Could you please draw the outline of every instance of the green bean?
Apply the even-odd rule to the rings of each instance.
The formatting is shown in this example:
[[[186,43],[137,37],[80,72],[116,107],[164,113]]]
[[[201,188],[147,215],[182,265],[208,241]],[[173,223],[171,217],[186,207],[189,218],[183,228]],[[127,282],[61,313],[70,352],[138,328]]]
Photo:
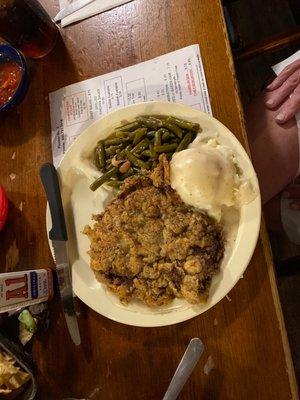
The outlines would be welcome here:
[[[111,178],[117,174],[118,170],[118,168],[114,167],[112,169],[102,175],[91,184],[90,187],[91,190],[94,191],[97,189],[104,183]]]
[[[146,138],[143,139],[143,140],[139,142],[136,146],[132,148],[132,153],[137,154],[139,154],[148,148],[150,143],[148,139]]]
[[[108,185],[116,189],[120,189],[120,186],[124,183],[121,181],[114,180],[110,180],[105,183]]]
[[[117,155],[117,159],[120,160],[125,159],[125,150],[131,150],[133,146],[131,144],[129,145],[128,145],[124,148],[126,149],[121,150],[119,154]]]
[[[129,138],[114,138],[110,139],[106,139],[104,142],[105,147],[106,146],[117,145],[124,143],[130,143],[131,139]]]
[[[119,130],[115,132],[115,137],[118,138],[128,138],[130,136],[130,132],[124,131],[119,131]]]
[[[152,159],[156,159],[158,158],[158,154],[154,151],[154,145],[151,143],[150,142],[149,148],[150,152],[151,150],[152,156],[151,155]]]
[[[172,143],[170,144],[165,144],[158,146],[154,146],[154,150],[158,153],[165,153],[173,151],[177,148],[177,144],[176,143]]]
[[[146,135],[147,131],[147,128],[139,128],[133,132],[134,136],[133,143],[133,145],[135,145],[141,141]]]
[[[155,130],[162,126],[162,121],[154,117],[150,116],[144,116],[142,117],[138,117],[137,119],[142,125],[147,127],[148,128],[155,129]]]
[[[147,132],[146,136],[151,139],[154,137],[156,131],[151,131]]]
[[[155,132],[154,141],[154,146],[157,146],[161,145],[161,135],[162,133],[160,128],[159,130]]]
[[[125,146],[121,144],[122,145],[119,145],[111,146],[105,149],[106,155],[111,156],[112,156],[119,153],[119,151],[121,151]]]
[[[182,129],[173,123],[169,122],[168,119],[165,121],[163,121],[163,127],[167,129],[172,132],[181,139],[183,135],[183,133]]]
[[[152,151],[150,150],[144,150],[141,154],[141,156],[143,156],[151,158],[152,156]]]
[[[194,123],[181,119],[170,116],[170,117],[167,118],[167,121],[172,123],[178,126],[183,129],[191,131],[198,132],[200,128],[200,126],[198,123]]]
[[[133,121],[135,122],[128,123],[117,128],[119,130],[123,131],[127,131],[131,132],[135,130],[141,126],[141,123],[138,121]]]
[[[114,187],[117,187],[121,181],[134,174],[141,169],[154,169],[158,164],[158,155],[164,152],[169,160],[175,151],[178,152],[186,148],[193,139],[200,128],[199,124],[188,121],[173,116],[157,115],[145,115],[136,118],[134,121],[125,124],[115,129],[107,139],[98,141],[93,154],[95,166],[104,174],[89,186],[94,191],[105,182]],[[128,160],[131,164],[130,169],[122,175],[117,167],[112,164],[113,160],[122,161]]]
[[[176,150],[176,152],[182,151],[182,150],[186,149],[189,144],[190,144],[193,139],[194,134],[192,133],[194,132],[188,132],[183,138],[179,144]]]
[[[170,138],[174,137],[173,134],[171,134],[167,129],[166,132],[163,133],[162,138],[162,142],[167,142]]]
[[[154,151],[153,144],[150,144],[149,149],[144,150],[140,155],[143,157],[146,157],[151,159],[151,162],[153,159],[157,159],[158,157],[157,153]]]
[[[177,145],[181,142],[181,138],[180,140],[177,136],[176,138],[174,138],[168,141],[170,142],[167,143],[171,144],[169,143],[177,143]]]
[[[135,155],[130,152],[131,151],[127,151],[129,150],[125,151],[126,156],[129,161],[134,165],[141,168],[145,169],[149,169],[150,168],[149,164],[141,160]]]
[[[105,172],[106,162],[105,151],[103,141],[99,141],[94,151],[94,158],[96,166],[99,170]]]

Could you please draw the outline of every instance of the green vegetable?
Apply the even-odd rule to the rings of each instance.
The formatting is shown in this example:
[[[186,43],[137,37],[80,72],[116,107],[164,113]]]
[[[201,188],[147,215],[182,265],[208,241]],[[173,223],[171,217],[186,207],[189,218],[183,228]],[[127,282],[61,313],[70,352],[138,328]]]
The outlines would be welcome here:
[[[179,144],[176,150],[176,152],[182,151],[182,150],[186,149],[189,144],[190,144],[193,139],[194,134],[192,132],[188,132],[183,138]]]
[[[105,149],[105,152],[107,156],[114,156],[114,155],[119,153],[126,145],[122,144],[120,145],[111,146]]]
[[[144,150],[141,154],[141,156],[143,156],[151,158],[152,156],[152,152],[149,150]]]
[[[117,174],[118,170],[118,168],[114,167],[112,169],[102,175],[91,184],[90,187],[91,190],[94,191],[97,189],[104,183]]]
[[[167,141],[175,136],[167,130],[165,128],[165,131],[162,136],[162,142],[169,142]]]
[[[159,130],[155,132],[154,139],[154,147],[157,146],[161,145],[161,137],[162,133],[163,133],[161,129],[159,129]]]
[[[121,150],[119,154],[117,155],[117,159],[120,160],[126,159],[125,158],[125,150],[131,150],[133,146],[131,145],[132,144],[128,145],[124,148],[126,149]]]
[[[172,132],[181,139],[183,135],[183,132],[181,128],[175,124],[169,121],[169,117],[167,120],[163,122],[163,127],[167,129]]]
[[[121,181],[113,180],[109,180],[111,181],[107,181],[107,185],[116,189],[120,189],[120,185],[121,186],[123,182]]]
[[[145,169],[149,169],[150,167],[150,165],[148,163],[141,160],[135,155],[129,151],[127,150],[126,149],[125,154],[127,159],[134,165],[141,168]]]
[[[18,320],[25,326],[26,330],[27,330],[32,333],[35,333],[37,329],[37,325],[35,320],[31,314],[27,309],[24,309],[19,315]]]
[[[115,132],[115,137],[118,138],[126,138],[130,136],[130,132],[124,131],[119,131],[119,130]]]
[[[149,147],[150,150],[152,154],[152,159],[156,160],[158,158],[158,154],[154,151],[154,145],[151,143]]]
[[[109,139],[109,138],[104,140],[104,144],[107,148],[108,147],[112,145],[119,145],[125,143],[125,144],[130,143],[131,139],[129,138],[115,138]]]
[[[143,117],[138,117],[137,119],[141,124],[142,125],[148,128],[155,129],[155,130],[162,126],[162,121],[154,117],[150,116],[145,116]]]
[[[146,136],[147,132],[147,128],[139,128],[133,132],[134,136],[133,143],[134,147],[137,144]]]
[[[101,171],[105,172],[106,165],[106,161],[105,150],[103,141],[99,141],[94,151],[94,159],[96,167]]]
[[[169,116],[171,117],[168,117],[167,121],[172,123],[176,125],[185,130],[191,131],[198,132],[200,128],[200,126],[198,123],[194,123],[187,121],[175,117]]]
[[[174,151],[177,147],[177,143],[173,143],[169,144],[165,144],[158,146],[154,146],[154,150],[158,153],[166,153]]]
[[[152,139],[154,136],[156,131],[154,130],[152,131],[147,132],[146,136],[150,139]]]
[[[91,190],[95,190],[105,182],[111,186],[117,187],[121,181],[134,174],[141,169],[152,169],[156,167],[158,163],[158,155],[162,153],[166,153],[167,158],[171,159],[173,153],[185,149],[192,141],[196,133],[200,128],[199,124],[195,123],[171,116],[160,115],[156,116],[151,115],[139,116],[133,121],[116,128],[112,134],[104,140],[100,140],[94,150],[94,162],[97,168],[104,174],[90,185]],[[131,164],[130,170],[123,174],[119,171],[120,165],[116,166],[112,164],[113,160],[122,161],[128,160]],[[120,169],[125,171],[129,166],[126,167]]]
[[[129,123],[117,128],[119,130],[123,131],[127,131],[131,132],[135,130],[141,126],[141,123],[139,121],[135,121],[130,123]]]
[[[148,139],[146,138],[143,139],[143,140],[138,143],[135,147],[133,147],[131,151],[135,154],[139,154],[148,148],[150,143]]]

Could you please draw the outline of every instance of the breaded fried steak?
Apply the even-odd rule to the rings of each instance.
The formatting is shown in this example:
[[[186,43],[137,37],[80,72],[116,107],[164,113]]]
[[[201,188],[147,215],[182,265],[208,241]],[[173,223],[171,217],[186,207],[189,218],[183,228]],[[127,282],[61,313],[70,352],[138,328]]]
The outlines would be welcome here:
[[[91,259],[91,266],[98,281],[105,284],[125,304],[136,298],[151,307],[166,305],[171,302],[175,297],[184,298],[190,303],[194,304],[207,301],[211,279],[219,270],[224,251],[224,242],[221,227],[212,219],[205,214],[185,204],[171,187],[169,180],[169,165],[165,155],[161,155],[158,166],[150,173],[141,174],[126,179],[117,197],[106,208],[105,212],[93,217],[96,222],[93,227],[86,226],[83,232],[89,236],[91,242],[89,254]]]

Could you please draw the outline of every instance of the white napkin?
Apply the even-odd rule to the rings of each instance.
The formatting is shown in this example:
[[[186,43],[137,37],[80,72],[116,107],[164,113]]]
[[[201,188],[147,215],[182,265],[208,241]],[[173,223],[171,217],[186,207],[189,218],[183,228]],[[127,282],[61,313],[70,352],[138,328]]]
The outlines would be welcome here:
[[[116,7],[133,0],[94,0],[93,2],[87,5],[68,16],[62,19],[61,26],[64,27],[75,22],[82,20],[94,15],[98,14]],[[59,0],[60,5],[60,9],[63,9],[68,5],[73,2],[69,0]]]

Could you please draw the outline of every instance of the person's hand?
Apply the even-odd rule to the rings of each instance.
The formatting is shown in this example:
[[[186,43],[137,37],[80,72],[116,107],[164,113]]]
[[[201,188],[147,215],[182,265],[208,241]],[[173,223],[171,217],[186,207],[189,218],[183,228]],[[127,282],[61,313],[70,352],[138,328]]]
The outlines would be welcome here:
[[[300,60],[297,60],[285,67],[282,71],[267,88],[266,99],[266,106],[271,109],[279,108],[275,119],[277,123],[282,124],[290,120],[300,109]]]

